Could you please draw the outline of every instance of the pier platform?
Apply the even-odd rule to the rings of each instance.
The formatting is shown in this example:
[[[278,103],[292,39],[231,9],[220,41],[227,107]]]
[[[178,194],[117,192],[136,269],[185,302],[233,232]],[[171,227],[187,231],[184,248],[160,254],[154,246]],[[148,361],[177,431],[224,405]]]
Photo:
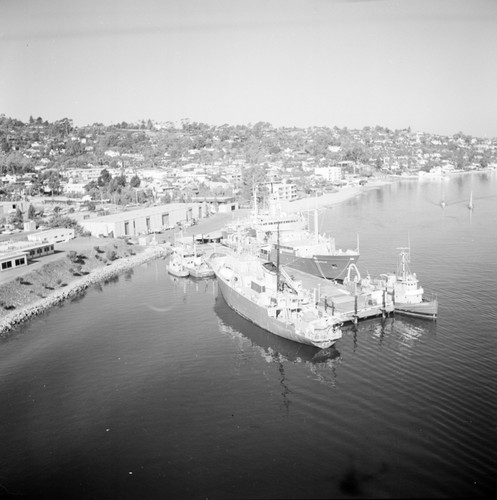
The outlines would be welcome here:
[[[394,312],[394,303],[391,295],[382,290],[370,291],[363,291],[360,286],[353,284],[348,286],[288,268],[283,268],[290,278],[297,281],[301,281],[304,288],[312,290],[316,290],[316,299],[318,303],[318,307],[321,307],[330,314],[335,314],[340,316],[344,322],[357,322],[358,320],[387,315]]]

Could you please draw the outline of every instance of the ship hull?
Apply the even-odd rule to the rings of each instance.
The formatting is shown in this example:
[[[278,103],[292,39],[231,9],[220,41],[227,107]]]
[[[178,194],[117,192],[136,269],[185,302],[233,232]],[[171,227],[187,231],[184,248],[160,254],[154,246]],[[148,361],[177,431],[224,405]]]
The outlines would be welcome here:
[[[204,269],[191,268],[187,267],[190,276],[196,278],[207,278],[215,276],[215,274],[213,270],[204,268]]]
[[[411,303],[395,303],[395,313],[398,313],[404,315],[423,318],[436,318],[438,314],[438,300],[432,300],[430,301],[422,301],[424,302],[409,304]]]
[[[167,272],[172,275],[176,277],[188,277],[190,273],[189,272],[188,270],[171,266],[167,266]]]
[[[344,255],[315,255],[311,257],[302,257],[296,256],[294,252],[287,252],[280,250],[280,254],[279,259],[280,265],[315,276],[331,280],[338,280],[342,281],[347,275],[347,269],[350,264],[358,261],[359,257],[359,253]],[[271,254],[271,258],[275,263],[277,259],[277,250],[272,248]]]
[[[223,278],[217,275],[219,289],[229,307],[241,316],[265,330],[277,336],[303,344],[312,345],[316,347],[325,349],[335,344],[336,340],[328,340],[320,342],[313,342],[304,336],[295,331],[294,327],[291,323],[286,324],[268,315],[267,309],[253,302],[238,292],[228,284],[227,284]]]

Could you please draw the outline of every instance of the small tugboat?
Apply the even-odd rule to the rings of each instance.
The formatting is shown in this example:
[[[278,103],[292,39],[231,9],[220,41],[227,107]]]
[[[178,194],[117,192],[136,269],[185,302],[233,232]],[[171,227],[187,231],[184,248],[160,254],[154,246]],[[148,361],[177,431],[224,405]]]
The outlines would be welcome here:
[[[393,300],[395,313],[411,316],[425,318],[436,319],[438,312],[438,302],[437,297],[433,294],[427,298],[424,289],[420,286],[416,273],[412,273],[409,267],[410,259],[410,247],[400,248],[398,268],[396,273],[389,273],[381,274],[379,279],[373,279],[368,276],[363,279],[359,279],[359,283],[363,290],[384,290]]]
[[[390,273],[386,275],[387,283],[387,291],[391,291],[393,294],[395,312],[407,315],[419,317],[423,317],[435,319],[438,314],[438,301],[436,296],[426,297],[424,289],[420,286],[416,273],[412,273],[409,267],[410,259],[410,247],[399,248],[399,263],[397,273],[393,274]]]

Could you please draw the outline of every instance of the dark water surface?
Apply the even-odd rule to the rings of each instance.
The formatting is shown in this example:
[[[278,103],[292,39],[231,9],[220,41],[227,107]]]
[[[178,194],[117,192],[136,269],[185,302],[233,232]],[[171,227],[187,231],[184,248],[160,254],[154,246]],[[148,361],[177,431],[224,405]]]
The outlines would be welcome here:
[[[396,317],[366,321],[347,329],[335,348],[320,351],[271,336],[234,314],[217,294],[216,281],[174,280],[166,274],[164,260],[148,263],[29,323],[0,344],[0,495],[79,498],[268,498],[439,497],[488,496],[496,489],[497,427],[497,172],[458,177],[436,182],[401,181],[321,212],[319,229],[334,234],[340,247],[353,246],[359,233],[361,252],[359,269],[372,275],[396,269],[397,247],[411,245],[412,265],[425,288],[437,291],[440,304],[438,322]],[[476,208],[471,213],[466,206],[472,189]],[[443,198],[449,203],[443,211],[437,204]]]

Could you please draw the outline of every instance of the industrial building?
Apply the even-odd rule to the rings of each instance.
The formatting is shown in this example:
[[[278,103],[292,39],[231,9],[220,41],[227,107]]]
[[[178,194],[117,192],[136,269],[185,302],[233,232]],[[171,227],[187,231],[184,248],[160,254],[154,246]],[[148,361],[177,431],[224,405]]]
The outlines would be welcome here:
[[[0,254],[0,271],[8,270],[16,267],[23,266],[27,265],[27,252],[21,251],[14,252],[7,254]]]
[[[65,228],[61,227],[38,232],[32,233],[27,236],[28,240],[34,242],[43,242],[54,243],[65,242],[75,238],[75,230],[72,228]]]
[[[81,226],[93,236],[114,237],[123,237],[128,236],[132,237],[156,232],[160,232],[175,227],[179,224],[202,218],[205,214],[205,204],[197,203],[184,204],[182,203],[177,203],[150,207],[136,210],[131,210],[119,213],[85,219],[80,222]]]
[[[228,213],[235,210],[239,209],[239,203],[236,201],[234,196],[216,196],[218,195],[210,196],[200,195],[191,197],[192,202],[201,202],[206,205],[206,209],[210,213]]]
[[[29,261],[54,253],[54,244],[45,242],[43,243],[33,244],[32,242],[20,241],[18,242],[8,242],[4,244],[0,244],[0,271],[4,271],[21,266],[27,265]]]

